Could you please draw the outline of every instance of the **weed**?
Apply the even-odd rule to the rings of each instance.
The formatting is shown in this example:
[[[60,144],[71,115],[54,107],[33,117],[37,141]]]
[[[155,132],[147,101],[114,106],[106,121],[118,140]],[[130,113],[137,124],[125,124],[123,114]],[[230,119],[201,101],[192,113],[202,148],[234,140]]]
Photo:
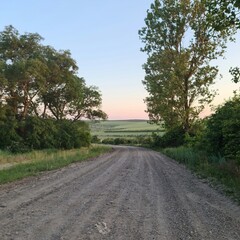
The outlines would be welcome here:
[[[196,151],[195,149],[184,147],[179,147],[177,148],[167,148],[162,151],[163,153],[179,162],[184,164],[192,170],[196,172],[203,177],[209,178],[215,184],[222,184],[224,190],[227,195],[231,195],[240,205],[240,174],[238,166],[236,161],[226,161],[226,159],[220,155],[214,156],[208,156],[208,154],[202,151]]]
[[[13,164],[10,168],[0,170],[0,184],[1,184],[21,179],[28,176],[33,176],[39,174],[40,172],[47,171],[60,168],[65,166],[71,163],[82,161],[87,159],[96,157],[110,150],[109,147],[98,146],[94,146],[94,147],[60,151],[52,150],[34,151],[29,153],[21,154],[12,154],[4,152],[0,152],[0,157],[6,156],[8,158],[8,162],[10,162]]]

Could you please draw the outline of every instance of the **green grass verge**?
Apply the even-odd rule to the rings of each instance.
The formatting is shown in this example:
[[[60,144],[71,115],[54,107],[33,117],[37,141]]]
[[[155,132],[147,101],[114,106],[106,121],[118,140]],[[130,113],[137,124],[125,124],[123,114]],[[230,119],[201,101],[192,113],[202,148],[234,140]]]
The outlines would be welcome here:
[[[195,172],[201,177],[207,178],[216,186],[220,187],[226,194],[230,196],[240,204],[240,168],[235,162],[231,161],[226,161],[223,157],[219,156],[210,156],[204,152],[197,151],[190,148],[184,147],[179,147],[177,148],[167,148],[161,151],[166,155],[174,159],[179,162],[185,164],[189,168]]]
[[[3,155],[9,158],[14,157],[14,165],[6,169],[0,170],[0,185],[9,182],[15,181],[30,176],[34,176],[44,171],[48,171],[60,168],[68,165],[72,163],[81,161],[93,158],[105,153],[111,150],[111,148],[103,146],[92,146],[94,147],[69,150],[61,150],[63,151],[52,150],[34,151],[30,153],[26,154],[17,154],[15,155],[1,152],[1,156]],[[26,159],[30,156],[32,156],[32,160],[28,160],[27,162],[21,161],[22,159]],[[20,159],[20,163],[16,163],[16,159]]]

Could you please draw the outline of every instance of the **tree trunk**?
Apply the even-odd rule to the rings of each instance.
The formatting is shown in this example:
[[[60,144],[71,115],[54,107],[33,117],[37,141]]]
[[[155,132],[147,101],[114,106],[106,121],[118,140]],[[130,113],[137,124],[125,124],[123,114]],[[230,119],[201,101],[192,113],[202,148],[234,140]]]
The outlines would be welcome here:
[[[184,83],[184,119],[183,126],[186,133],[188,132],[190,127],[189,120],[189,110],[188,95],[189,90],[188,81],[189,83],[188,78],[185,78]]]

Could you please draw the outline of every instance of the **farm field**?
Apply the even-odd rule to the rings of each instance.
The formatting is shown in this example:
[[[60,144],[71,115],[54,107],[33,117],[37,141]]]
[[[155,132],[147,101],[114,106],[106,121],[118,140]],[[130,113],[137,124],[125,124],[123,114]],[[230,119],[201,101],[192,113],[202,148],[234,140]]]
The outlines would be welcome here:
[[[163,129],[160,129],[160,126],[155,125],[151,124],[148,123],[147,120],[106,120],[108,121],[92,122],[89,123],[92,135],[96,135],[97,136],[101,139],[110,138],[132,137],[150,135],[154,132],[163,132]]]

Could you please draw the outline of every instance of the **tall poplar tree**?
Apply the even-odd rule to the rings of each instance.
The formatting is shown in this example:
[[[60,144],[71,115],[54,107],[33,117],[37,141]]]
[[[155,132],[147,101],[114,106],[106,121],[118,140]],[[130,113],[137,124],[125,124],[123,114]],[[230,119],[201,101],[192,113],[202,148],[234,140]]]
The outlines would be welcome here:
[[[234,29],[228,32],[220,32],[210,28],[207,21],[208,15],[205,1],[201,0],[155,0],[148,11],[145,20],[146,26],[139,31],[140,38],[145,45],[141,50],[148,55],[147,61],[143,66],[146,74],[143,82],[149,95],[145,100],[147,106],[147,110],[151,122],[158,123],[163,121],[168,129],[178,126],[182,126],[187,133],[192,124],[207,103],[208,104],[213,100],[215,93],[210,87],[213,85],[218,72],[217,66],[210,65],[211,61],[223,55],[226,43],[229,36],[234,33]]]

